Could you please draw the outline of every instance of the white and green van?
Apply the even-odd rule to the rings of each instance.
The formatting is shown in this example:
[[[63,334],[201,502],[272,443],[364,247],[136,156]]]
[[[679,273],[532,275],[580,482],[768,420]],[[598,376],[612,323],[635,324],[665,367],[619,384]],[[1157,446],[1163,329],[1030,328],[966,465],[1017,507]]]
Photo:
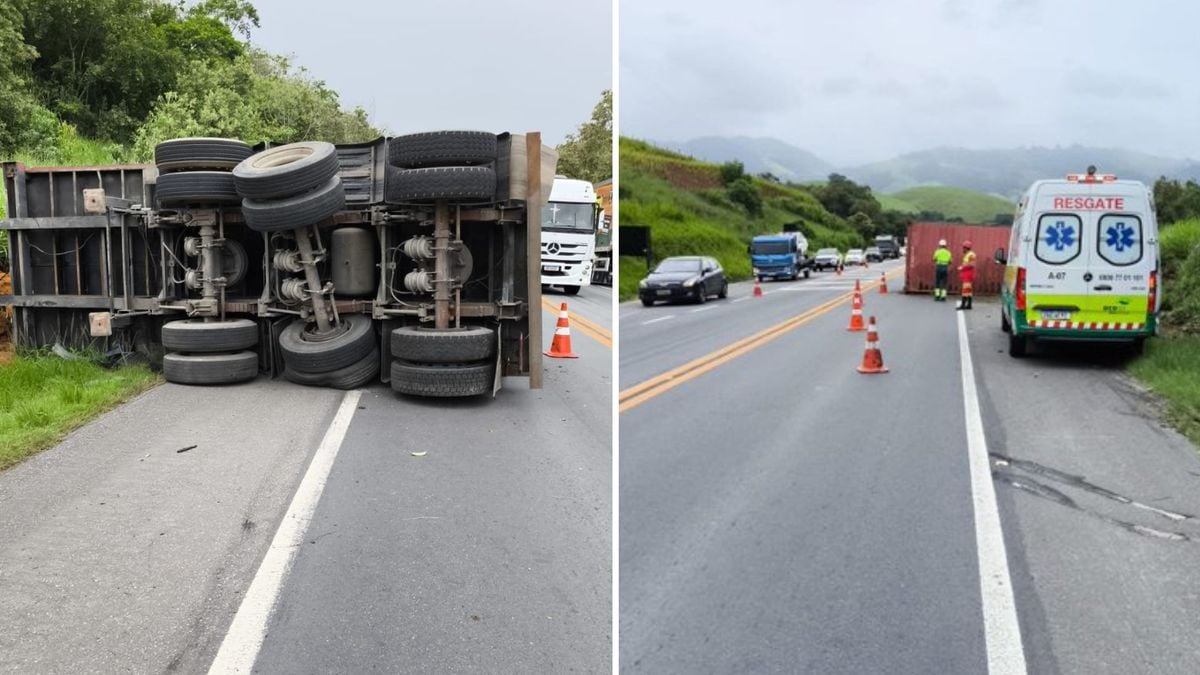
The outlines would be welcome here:
[[[1030,187],[1018,203],[1008,249],[995,251],[995,261],[1006,266],[1002,291],[1002,329],[1009,334],[1009,353],[1016,358],[1024,355],[1031,340],[1098,341],[1128,342],[1138,351],[1146,338],[1156,333],[1159,304],[1159,271],[1158,230],[1151,191],[1142,183],[1095,173],[1093,166],[1084,175],[1069,174],[1066,180],[1039,180]]]

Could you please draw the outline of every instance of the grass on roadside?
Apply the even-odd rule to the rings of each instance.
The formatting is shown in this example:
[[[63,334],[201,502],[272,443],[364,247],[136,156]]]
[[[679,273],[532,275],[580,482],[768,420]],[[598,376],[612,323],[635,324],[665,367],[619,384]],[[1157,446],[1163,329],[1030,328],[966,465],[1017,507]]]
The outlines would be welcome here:
[[[619,277],[619,301],[623,302],[637,298],[638,283],[646,276],[647,272],[646,262],[644,258],[621,256],[618,261]]]
[[[147,389],[158,382],[158,377],[145,366],[134,366],[106,369],[86,359],[68,360],[52,355],[33,353],[19,355],[9,363],[0,367],[0,469],[4,469],[57,442],[68,432],[121,402]]]
[[[1147,342],[1145,355],[1130,364],[1129,369],[1132,374],[1166,401],[1168,421],[1195,444],[1200,445],[1200,336],[1158,337]]]

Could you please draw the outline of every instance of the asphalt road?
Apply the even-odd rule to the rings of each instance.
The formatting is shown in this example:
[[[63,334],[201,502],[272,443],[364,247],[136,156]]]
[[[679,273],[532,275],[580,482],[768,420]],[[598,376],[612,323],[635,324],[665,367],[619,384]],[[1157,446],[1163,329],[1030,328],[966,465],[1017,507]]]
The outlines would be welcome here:
[[[453,403],[398,398],[381,386],[365,394],[344,442],[301,551],[282,592],[255,670],[259,672],[611,672],[611,351],[601,343],[573,329],[572,346],[579,360],[546,359],[546,382],[542,392],[503,390],[496,400]],[[611,289],[594,287],[566,300],[570,306],[610,307]],[[557,316],[544,311],[544,336],[551,336]],[[604,321],[599,312],[590,314],[592,324]]]
[[[512,379],[494,400],[435,402],[397,397],[382,384],[363,392],[290,574],[286,577],[255,670],[262,672],[376,671],[605,672],[611,671],[611,349],[602,339],[611,322],[610,288],[589,288],[567,301],[599,338],[573,329],[576,360],[546,360],[545,388],[530,392],[522,379]],[[0,672],[204,672],[212,661],[344,393],[261,379],[238,387],[202,388],[162,385],[74,432],[57,446],[0,475],[0,646]],[[557,316],[543,310],[543,328],[548,342]]]
[[[805,281],[764,285],[767,295],[742,301],[750,285],[735,286],[730,299],[701,306],[621,306],[620,525],[620,670],[659,673],[745,672],[988,673],[984,608],[970,471],[957,312],[928,298],[866,292],[865,315],[877,315],[887,375],[859,375],[865,335],[847,332],[849,302],[820,313],[846,284],[824,275]],[[1200,569],[1197,565],[1200,463],[1191,444],[1158,423],[1152,402],[1121,375],[1122,356],[1111,351],[1042,350],[1023,362],[1006,356],[996,306],[978,300],[966,323],[1016,610],[1028,673],[1200,672]],[[717,350],[764,331],[739,349]],[[803,317],[774,332],[767,330],[791,317]]]

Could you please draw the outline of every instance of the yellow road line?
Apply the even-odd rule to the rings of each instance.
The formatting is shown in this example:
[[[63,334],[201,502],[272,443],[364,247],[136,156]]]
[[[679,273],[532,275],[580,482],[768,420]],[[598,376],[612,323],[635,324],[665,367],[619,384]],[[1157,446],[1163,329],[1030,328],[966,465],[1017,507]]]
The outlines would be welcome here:
[[[569,320],[572,326],[584,334],[599,342],[606,347],[612,349],[612,336],[610,332],[603,328],[591,322],[574,312],[569,312]],[[556,317],[561,309],[548,300],[543,297],[542,302],[544,310],[551,313]]]
[[[619,412],[623,413],[637,406],[744,354],[768,343],[778,337],[818,317],[851,300],[854,292],[850,291],[833,299],[759,332],[630,387],[619,393]],[[862,285],[862,292],[877,288],[882,282],[877,280]]]

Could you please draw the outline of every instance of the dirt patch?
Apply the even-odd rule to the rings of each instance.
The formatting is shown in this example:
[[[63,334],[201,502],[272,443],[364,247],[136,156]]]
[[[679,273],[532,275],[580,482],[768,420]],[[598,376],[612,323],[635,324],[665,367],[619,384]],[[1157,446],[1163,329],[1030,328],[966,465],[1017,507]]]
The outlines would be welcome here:
[[[12,309],[8,306],[0,306],[0,365],[7,363],[13,357],[13,347],[11,331]],[[10,276],[4,272],[0,272],[0,296],[11,294],[12,289]]]

